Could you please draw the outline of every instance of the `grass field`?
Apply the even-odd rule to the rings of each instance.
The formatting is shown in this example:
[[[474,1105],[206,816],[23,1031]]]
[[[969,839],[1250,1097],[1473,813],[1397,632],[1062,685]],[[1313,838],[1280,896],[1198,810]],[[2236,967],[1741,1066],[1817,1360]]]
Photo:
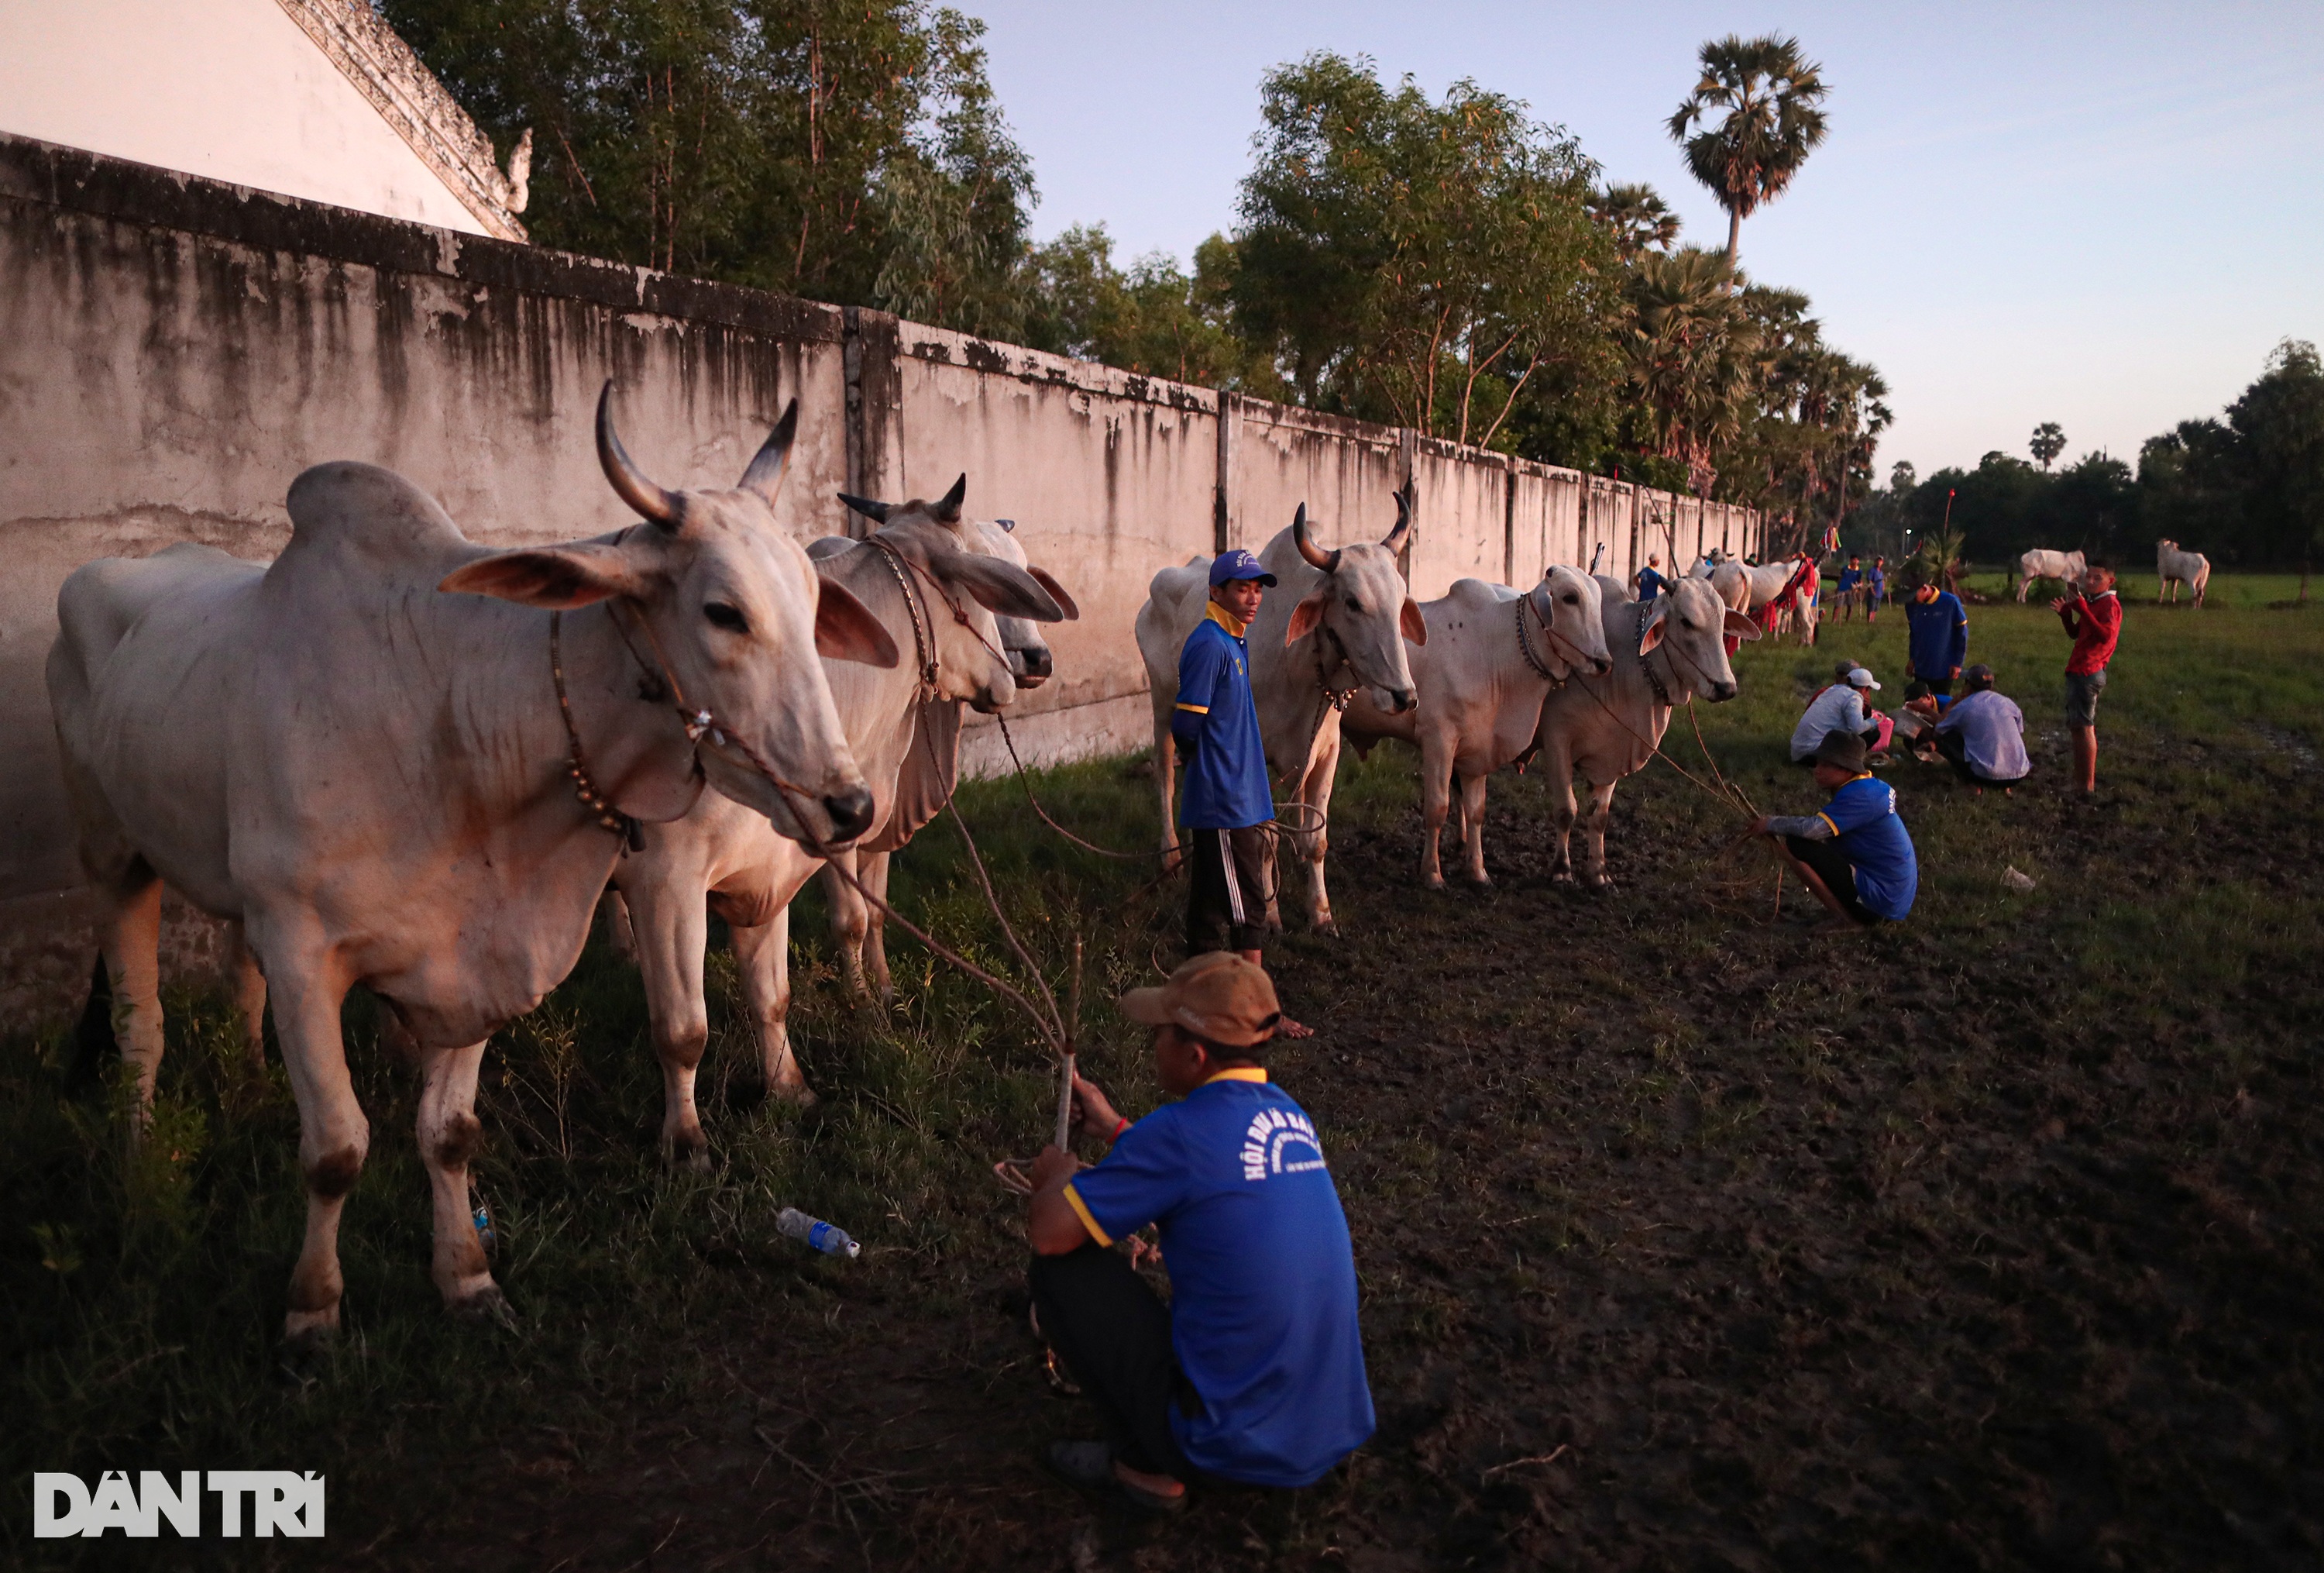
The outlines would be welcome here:
[[[303,1210],[283,1072],[244,1069],[218,999],[175,997],[154,1139],[129,1166],[106,1096],[67,1094],[65,1030],[0,1051],[0,1448],[14,1503],[0,1525],[10,1561],[113,1562],[118,1543],[30,1541],[29,1472],[288,1467],[329,1476],[329,1541],[164,1546],[255,1565],[572,1567],[2282,1567],[2323,1559],[2324,1116],[2317,1112],[2324,613],[2285,609],[2296,579],[2216,578],[2207,611],[2133,606],[2101,714],[2101,800],[2065,800],[2057,619],[2041,606],[1972,606],[1971,652],[2025,708],[2037,775],[2015,799],[1969,797],[1933,768],[1893,768],[1923,870],[1913,920],[1867,939],[1818,937],[1757,851],[1717,855],[1736,819],[1661,764],[1624,786],[1609,844],[1618,890],[1597,896],[1548,884],[1544,782],[1497,777],[1487,833],[1493,891],[1421,892],[1413,754],[1390,746],[1342,770],[1333,870],[1342,939],[1292,933],[1274,960],[1288,1006],[1320,1034],[1277,1055],[1277,1076],[1317,1116],[1354,1231],[1380,1434],[1345,1467],[1307,1493],[1213,1498],[1161,1530],[1098,1518],[1031,1465],[1038,1442],[1092,1429],[1046,1385],[1022,1321],[1020,1213],[987,1169],[1041,1141],[1053,1094],[1040,1051],[980,993],[898,942],[895,1010],[853,1008],[836,987],[812,897],[795,914],[798,1041],[819,1106],[761,1104],[725,956],[715,957],[704,1108],[717,1161],[708,1175],[667,1173],[655,1156],[660,1096],[635,975],[596,948],[540,1012],[501,1035],[485,1065],[480,1180],[518,1325],[504,1330],[450,1322],[427,1279],[425,1180],[410,1143],[414,1088],[350,1004],[357,1083],[375,1134],[343,1230],[347,1337],[319,1367],[286,1374],[274,1347]],[[1181,886],[1065,847],[999,782],[961,800],[1023,932],[1054,966],[1084,931],[1099,1001],[1175,958]],[[1901,693],[1904,617],[1892,606],[1876,625],[1831,624],[1819,648],[1746,646],[1738,700],[1699,711],[1710,751],[1763,810],[1800,812],[1814,795],[1783,748],[1802,699],[1847,653]],[[1112,846],[1151,844],[1151,785],[1119,761],[1047,773],[1038,786],[1052,814]],[[942,822],[899,861],[899,902],[997,966],[1001,949]],[[1136,1032],[1100,1003],[1087,1066],[1132,1114],[1152,1106]],[[853,1263],[811,1256],[774,1234],[785,1204],[839,1221],[867,1245]],[[1702,769],[1683,717],[1668,751]]]

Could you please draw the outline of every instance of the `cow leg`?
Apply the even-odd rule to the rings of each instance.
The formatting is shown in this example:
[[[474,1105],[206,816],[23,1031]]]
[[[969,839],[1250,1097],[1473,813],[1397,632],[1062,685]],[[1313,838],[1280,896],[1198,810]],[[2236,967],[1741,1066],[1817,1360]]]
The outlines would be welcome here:
[[[840,852],[821,869],[821,881],[827,905],[832,939],[839,956],[844,984],[850,999],[867,1004],[871,996],[864,972],[864,952],[871,911],[847,874],[862,880],[862,857],[852,849]]]
[[[1439,844],[1450,798],[1450,762],[1442,757],[1433,733],[1424,740],[1422,774],[1423,834],[1420,858],[1420,874],[1427,888],[1443,889],[1444,884],[1440,864]]]
[[[890,973],[884,951],[885,911],[878,905],[867,906],[863,963],[872,985],[883,1006],[893,1005],[894,993]],[[862,870],[862,877],[867,889],[882,902],[886,901],[892,853],[865,854],[861,860]]]
[[[266,982],[241,921],[229,922],[227,934],[231,987],[239,1019],[247,1062],[253,1069],[263,1071],[264,1065],[263,1023],[266,997]]]
[[[1176,873],[1183,858],[1176,833],[1175,809],[1175,778],[1176,764],[1175,738],[1171,731],[1171,712],[1157,713],[1155,725],[1154,769],[1159,808],[1164,874]]]
[[[421,1093],[416,1125],[420,1157],[429,1180],[433,1207],[432,1277],[448,1309],[459,1314],[508,1319],[507,1300],[492,1276],[475,1223],[468,1165],[483,1142],[481,1126],[473,1111],[484,1042],[453,1048],[423,1048],[420,1054]]]
[[[693,880],[641,882],[633,909],[639,963],[646,995],[652,1043],[665,1078],[665,1117],[660,1143],[666,1159],[696,1170],[707,1168],[707,1146],[696,1107],[695,1084],[708,1034],[703,974],[709,921],[701,884]]]
[[[111,987],[112,1028],[123,1058],[134,1077],[139,1116],[131,1123],[130,1140],[134,1149],[150,1113],[159,1067],[164,1053],[163,1015],[158,994],[158,953],[161,883],[142,858],[135,858],[111,882],[100,923],[100,944]]]
[[[368,1124],[351,1085],[340,1029],[340,1013],[348,984],[318,946],[290,955],[262,933],[259,943],[275,963],[269,979],[277,1032],[300,1115],[300,1162],[309,1196],[305,1235],[289,1288],[284,1329],[286,1342],[295,1351],[312,1347],[336,1337],[344,1286],[336,1241],[346,1197],[358,1180],[368,1151]]]
[[[1601,786],[1593,782],[1591,788],[1592,806],[1587,827],[1591,884],[1600,888],[1609,887],[1612,883],[1606,871],[1605,834],[1610,813],[1610,805],[1617,782],[1611,780]]]
[[[1480,773],[1461,779],[1462,815],[1465,847],[1470,879],[1478,885],[1489,885],[1491,882],[1485,869],[1482,847],[1484,813],[1488,787],[1488,776]]]
[[[618,958],[633,965],[638,961],[637,943],[629,903],[620,890],[610,887],[604,893],[601,903],[608,942]]]
[[[1296,840],[1309,867],[1311,884],[1310,917],[1313,929],[1322,934],[1336,934],[1336,925],[1330,908],[1325,870],[1329,842],[1328,816],[1342,743],[1335,725],[1311,761],[1298,800],[1308,806],[1299,816],[1313,829]]]
[[[790,995],[788,974],[788,908],[785,905],[767,924],[733,929],[733,945],[746,1004],[759,1038],[767,1094],[804,1107],[817,1101],[798,1067],[788,1038],[787,1015]]]
[[[1553,749],[1545,756],[1544,766],[1554,787],[1552,811],[1554,851],[1552,874],[1553,882],[1569,884],[1575,880],[1570,848],[1571,831],[1578,810],[1572,784],[1573,775],[1572,761]]]

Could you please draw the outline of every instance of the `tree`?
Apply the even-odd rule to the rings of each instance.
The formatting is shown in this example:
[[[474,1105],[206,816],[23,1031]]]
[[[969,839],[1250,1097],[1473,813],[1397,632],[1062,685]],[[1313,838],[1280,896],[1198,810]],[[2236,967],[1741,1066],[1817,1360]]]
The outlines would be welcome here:
[[[1650,185],[1643,183],[1609,185],[1593,194],[1585,205],[1591,216],[1611,234],[1618,256],[1628,264],[1649,248],[1667,252],[1677,240],[1683,224]]]
[[[1434,105],[1408,77],[1394,90],[1381,84],[1370,60],[1317,52],[1264,78],[1257,159],[1241,189],[1232,303],[1240,324],[1305,402],[1489,447],[1497,441],[1524,391],[1538,377],[1607,356],[1618,268],[1610,240],[1585,211],[1596,170],[1564,130],[1530,120],[1524,103],[1459,80]]]
[[[2044,472],[2049,471],[2056,458],[2065,451],[2067,441],[2061,428],[2055,422],[2043,422],[2034,429],[2029,446],[2031,453]]]
[[[1112,263],[1111,239],[1102,226],[1075,227],[1029,253],[1028,344],[1056,353],[1095,360],[1139,374],[1277,397],[1282,390],[1263,361],[1254,356],[1235,328],[1228,297],[1236,264],[1232,243],[1215,234],[1197,249],[1194,273],[1190,277],[1165,253],[1139,257],[1126,273]]]
[[[1899,460],[1891,467],[1890,491],[1901,494],[1912,491],[1917,486],[1917,476],[1915,467],[1910,461]]]
[[[538,244],[848,304],[893,304],[944,326],[1004,334],[1022,319],[1015,282],[1033,190],[1029,166],[1001,119],[987,79],[980,23],[921,0],[871,0],[844,7],[821,0],[379,0],[382,12],[504,152],[530,126],[538,147],[527,222]]]
[[[1701,79],[1668,121],[1669,134],[1682,145],[1690,173],[1709,189],[1730,217],[1726,257],[1731,266],[1738,259],[1740,222],[1785,191],[1807,156],[1825,137],[1827,121],[1820,106],[1827,93],[1819,65],[1803,60],[1797,39],[1770,35],[1749,40],[1733,35],[1704,44],[1700,51]]]
[[[1733,290],[1734,273],[1720,253],[1687,246],[1671,254],[1642,253],[1631,268],[1625,295],[1630,318],[1623,340],[1629,384],[1643,421],[1638,450],[1684,463],[1692,489],[1706,496],[1717,477],[1719,452],[1740,436],[1748,415],[1761,334]]]

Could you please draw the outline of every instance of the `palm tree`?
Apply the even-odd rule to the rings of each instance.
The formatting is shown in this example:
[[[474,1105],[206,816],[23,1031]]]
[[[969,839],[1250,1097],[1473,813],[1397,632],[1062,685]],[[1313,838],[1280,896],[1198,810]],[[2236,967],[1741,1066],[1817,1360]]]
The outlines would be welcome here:
[[[2055,422],[2043,422],[2035,428],[2030,442],[2030,451],[2046,473],[2066,449],[2067,440],[2061,426]]]
[[[1609,186],[1593,193],[1585,205],[1591,217],[1611,231],[1618,255],[1627,264],[1648,248],[1668,251],[1681,230],[1681,221],[1650,186],[1642,182]]]
[[[1730,217],[1726,258],[1731,266],[1739,255],[1739,222],[1785,190],[1807,156],[1824,139],[1827,121],[1820,106],[1827,92],[1819,64],[1803,60],[1797,39],[1772,35],[1748,40],[1731,34],[1701,48],[1702,78],[1668,122],[1669,134],[1683,146],[1690,172],[1711,191]]]
[[[1734,289],[1734,273],[1720,253],[1686,246],[1670,253],[1643,252],[1633,265],[1627,285],[1629,322],[1623,342],[1629,373],[1650,428],[1646,438],[1653,452],[1687,464],[1692,488],[1705,496],[1718,474],[1713,458],[1740,435],[1758,367],[1761,337]]]

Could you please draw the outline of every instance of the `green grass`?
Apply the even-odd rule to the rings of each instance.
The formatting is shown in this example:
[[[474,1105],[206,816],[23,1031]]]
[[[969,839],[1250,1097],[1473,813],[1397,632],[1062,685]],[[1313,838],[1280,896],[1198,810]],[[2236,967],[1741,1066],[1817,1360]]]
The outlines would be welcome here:
[[[660,1098],[636,975],[595,946],[543,1009],[495,1039],[478,1107],[488,1134],[476,1180],[502,1239],[495,1267],[519,1313],[506,1332],[448,1321],[427,1278],[426,1181],[411,1147],[412,1080],[378,1045],[366,1004],[349,1004],[351,1058],[373,1130],[371,1161],[346,1214],[346,1334],[332,1357],[294,1378],[276,1360],[282,1293],[302,1227],[294,1110],[280,1063],[250,1072],[217,997],[175,994],[153,1136],[135,1163],[124,1160],[117,1096],[68,1094],[64,1029],[0,1047],[0,1449],[17,1504],[33,1469],[319,1467],[332,1477],[334,1537],[412,1532],[441,1490],[553,1436],[586,1464],[615,1452],[644,1416],[686,1411],[730,1390],[720,1364],[738,1326],[818,1328],[867,1293],[930,1336],[984,1319],[1022,1247],[986,1166],[1038,1145],[1053,1106],[1049,1066],[1024,1026],[905,940],[891,944],[899,996],[892,1013],[857,1009],[840,994],[812,895],[794,911],[794,1035],[823,1106],[810,1113],[758,1100],[730,957],[712,958],[713,1039],[701,1095],[716,1165],[709,1175],[670,1174],[656,1156]],[[2100,1010],[2122,1032],[2194,1031],[2218,1042],[2223,1097],[2247,1058],[2289,1032],[2269,980],[2312,969],[2319,910],[2313,841],[2244,846],[2236,837],[2314,799],[2314,751],[2324,745],[2324,617],[2282,609],[2295,579],[2218,578],[2205,612],[2132,606],[2100,717],[2102,781],[2143,860],[2061,866],[2052,843],[2019,802],[1915,788],[1911,819],[1925,876],[1911,944],[1972,971],[2004,934],[2058,959],[2070,992],[2024,1004],[2043,1024]],[[1076,931],[1089,939],[1090,1069],[1134,1113],[1150,1104],[1135,1032],[1107,1003],[1173,955],[1179,887],[1067,848],[1038,827],[1012,782],[968,787],[961,800],[1022,934],[1057,978]],[[1486,1017],[1534,1034],[1620,998],[1654,1063],[1612,1117],[1640,1140],[1680,1115],[1705,1151],[1748,1157],[1763,1143],[1764,1096],[1705,1076],[1692,1018],[1625,971],[1572,977],[1505,956]],[[1905,620],[1892,606],[1876,625],[1828,623],[1821,645],[1748,644],[1737,661],[1743,695],[1700,716],[1719,765],[1767,812],[1801,812],[1813,787],[1783,762],[1798,705],[1843,653],[1863,661],[1900,700]],[[1631,860],[1648,844],[1717,898],[1639,939],[1674,969],[1715,969],[1766,886],[1700,859],[1732,820],[1659,765],[1623,787]],[[2069,642],[2045,607],[1972,606],[1969,659],[1991,663],[2026,713],[2038,770],[2054,782],[2063,764],[2059,676]],[[1332,1125],[1343,1189],[1378,1208],[1459,1185],[1464,1149],[1351,1106]],[[895,899],[990,967],[1008,964],[944,820],[899,861]],[[1477,1309],[1399,1270],[1367,1289],[1377,1383],[1385,1391]],[[1043,773],[1049,811],[1094,839],[1133,849],[1153,840],[1151,787],[1111,761]],[[1410,754],[1391,746],[1343,765],[1334,829],[1345,858],[1411,832],[1416,798]],[[1843,986],[1821,976],[1763,1007],[1768,1043],[1813,1088],[1841,1074],[1812,1022]],[[772,1217],[786,1204],[838,1221],[868,1244],[862,1263],[835,1263],[782,1245]],[[1285,954],[1312,993],[1355,1000],[1393,980],[1333,978],[1326,942],[1295,935]],[[1534,1203],[1555,1253],[1591,1248],[1578,1208],[1551,1187]],[[1381,927],[1422,896],[1340,900],[1343,925]],[[95,1548],[31,1545],[24,1514],[0,1518],[0,1547],[68,1560]],[[1504,776],[1493,783],[1496,811],[1538,813],[1544,783]],[[1434,951],[1398,959],[1432,976],[1474,960]],[[1691,770],[1702,764],[1683,718],[1665,745]],[[1999,883],[2011,865],[2042,882],[2022,897]],[[1528,1296],[1538,1263],[1509,1281]]]

